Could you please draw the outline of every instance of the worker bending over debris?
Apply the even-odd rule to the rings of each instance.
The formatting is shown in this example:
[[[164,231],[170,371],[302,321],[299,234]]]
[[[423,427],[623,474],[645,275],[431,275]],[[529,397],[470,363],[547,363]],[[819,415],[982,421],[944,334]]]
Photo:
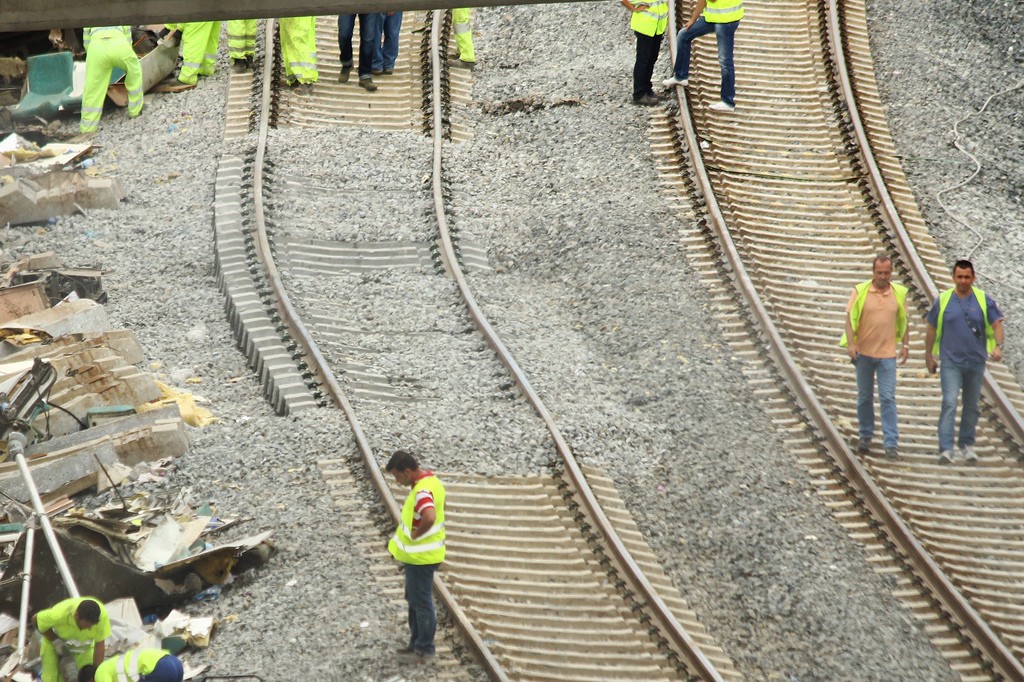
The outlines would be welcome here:
[[[88,665],[99,666],[105,659],[105,640],[112,633],[107,609],[98,600],[88,597],[66,599],[49,608],[38,612],[34,617],[35,626],[41,635],[42,682],[74,682],[76,676],[71,674],[71,660],[61,660],[67,657],[73,659],[74,670],[79,670]]]
[[[122,655],[106,660],[97,667],[89,665],[80,670],[77,682],[182,682],[184,675],[182,663],[168,651],[159,649],[132,649]]]
[[[82,97],[80,132],[84,134],[97,132],[113,68],[120,67],[125,71],[125,86],[128,97],[128,113],[130,117],[138,117],[143,107],[143,81],[141,65],[132,45],[132,35],[130,26],[106,26],[102,27],[86,27],[83,32],[83,40],[86,53],[86,80]]]

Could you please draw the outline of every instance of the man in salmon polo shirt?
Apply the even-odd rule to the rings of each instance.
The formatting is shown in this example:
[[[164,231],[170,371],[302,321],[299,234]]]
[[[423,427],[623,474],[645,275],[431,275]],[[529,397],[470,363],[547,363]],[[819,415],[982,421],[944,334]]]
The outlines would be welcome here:
[[[851,293],[846,308],[846,331],[839,344],[846,347],[851,361],[855,366],[857,381],[858,453],[870,452],[874,431],[874,385],[877,378],[884,451],[888,459],[898,458],[898,430],[895,394],[897,357],[900,365],[906,364],[909,352],[908,326],[906,308],[907,287],[891,282],[893,266],[889,256],[878,253],[872,264],[872,279],[857,285]]]

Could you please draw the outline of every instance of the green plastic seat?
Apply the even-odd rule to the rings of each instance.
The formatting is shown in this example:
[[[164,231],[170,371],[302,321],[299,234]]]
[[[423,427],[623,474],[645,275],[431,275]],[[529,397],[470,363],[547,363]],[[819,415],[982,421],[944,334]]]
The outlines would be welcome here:
[[[45,118],[52,118],[62,109],[73,105],[80,106],[80,99],[72,97],[73,85],[73,61],[71,51],[30,56],[27,61],[27,92],[16,106],[9,108],[15,121],[30,120],[37,116]]]

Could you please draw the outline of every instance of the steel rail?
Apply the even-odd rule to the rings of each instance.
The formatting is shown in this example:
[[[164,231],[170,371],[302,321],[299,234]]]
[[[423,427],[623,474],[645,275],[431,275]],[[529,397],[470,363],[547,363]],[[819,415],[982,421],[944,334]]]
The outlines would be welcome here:
[[[267,275],[282,319],[292,337],[305,351],[308,364],[347,418],[363,462],[382,501],[397,524],[401,518],[401,509],[395,501],[370,445],[352,407],[319,348],[305,327],[291,303],[272,257],[266,228],[263,201],[263,172],[273,81],[273,65],[275,20],[269,19],[265,25],[264,60],[258,139],[253,174],[254,221],[256,226],[257,256]],[[500,682],[509,682],[500,665],[455,599],[435,573],[434,589],[493,680]],[[434,34],[432,41],[432,63],[434,67],[434,96],[436,101],[439,91],[438,68],[439,60],[436,37],[438,23],[435,11]]]
[[[910,271],[913,278],[931,303],[938,298],[940,291],[914,247],[913,242],[901,218],[878,165],[858,107],[845,55],[839,11],[840,0],[827,0],[827,12],[829,43],[834,55],[835,75],[843,101],[848,109],[849,119],[853,127],[859,153],[867,171],[867,180],[873,195],[878,203],[880,216],[887,229],[895,236],[896,246]],[[1024,420],[987,368],[984,375],[984,386],[1005,424],[1020,443],[1024,444]]]
[[[689,634],[678,621],[634,559],[605,513],[552,416],[518,364],[482,312],[458,264],[445,213],[442,186],[441,126],[442,114],[438,93],[436,89],[433,100],[433,132],[435,143],[432,187],[445,267],[450,276],[454,279],[471,317],[489,345],[509,371],[537,414],[544,422],[554,441],[572,484],[615,558],[627,574],[626,578],[659,623],[661,634],[677,648],[693,671],[705,680],[722,681],[722,677]],[[435,88],[440,88],[439,72],[435,61],[434,68]],[[435,37],[437,33],[437,25],[435,21]]]
[[[759,327],[768,340],[767,350],[811,422],[823,436],[827,450],[840,465],[851,484],[859,493],[870,512],[882,522],[891,539],[927,584],[940,603],[969,630],[982,650],[1007,679],[1024,680],[1024,668],[975,610],[962,596],[875,483],[831,420],[799,369],[782,336],[773,321],[745,267],[725,220],[704,162],[685,90],[676,87],[680,121],[697,188],[704,200],[707,219],[717,238],[723,256],[731,268],[733,282],[745,300]],[[675,35],[675,0],[670,0],[669,29]],[[837,26],[829,26],[830,41],[834,40]],[[671,57],[675,58],[676,47],[674,40],[670,48]],[[834,9],[836,0],[828,0]],[[908,240],[903,247],[912,246]],[[884,183],[879,175],[875,180]]]

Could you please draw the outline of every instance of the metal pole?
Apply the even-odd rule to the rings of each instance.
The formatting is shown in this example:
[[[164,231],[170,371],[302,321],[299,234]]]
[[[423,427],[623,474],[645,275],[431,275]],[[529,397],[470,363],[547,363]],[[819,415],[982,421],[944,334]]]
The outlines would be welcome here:
[[[8,437],[8,451],[14,454],[21,474],[29,491],[33,507],[39,519],[45,537],[52,551],[53,557],[70,597],[76,598],[80,596],[73,578],[68,567],[49,519],[45,512],[44,507],[24,456],[24,451],[27,441],[24,435],[19,432],[12,432]]]
[[[24,662],[25,645],[28,629],[28,618],[32,563],[34,548],[34,536],[35,530],[34,526],[29,526],[27,531],[23,564],[23,584],[22,588],[17,649],[17,660],[19,665]]]

